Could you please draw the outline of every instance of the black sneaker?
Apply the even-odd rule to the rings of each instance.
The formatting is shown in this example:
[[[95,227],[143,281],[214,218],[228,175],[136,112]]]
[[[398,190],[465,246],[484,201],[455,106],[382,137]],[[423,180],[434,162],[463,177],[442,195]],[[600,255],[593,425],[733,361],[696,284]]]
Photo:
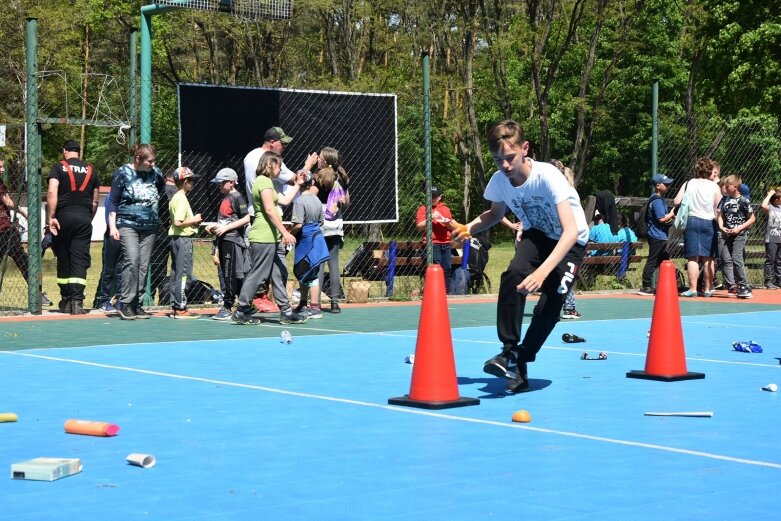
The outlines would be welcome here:
[[[332,301],[330,307],[330,312],[333,314],[337,314],[341,313],[341,309],[338,303],[339,302],[336,302]]]
[[[290,310],[287,312],[283,312],[280,314],[279,323],[283,325],[305,323],[308,317],[299,314]]]
[[[134,311],[137,319],[150,319],[152,315],[144,310],[140,305],[138,305],[134,307]]]
[[[515,375],[515,370],[517,366],[515,354],[510,349],[504,349],[501,353],[493,357],[485,362],[484,365],[483,371],[494,376],[502,378],[513,378]]]
[[[60,312],[68,314],[70,314],[72,309],[72,301],[70,300],[60,300],[58,304],[58,308]]]
[[[655,293],[654,289],[650,287],[642,287],[638,292],[638,294],[643,295],[648,295],[653,296]]]
[[[507,391],[513,393],[517,393],[529,391],[530,387],[527,375],[527,363],[520,363],[517,367],[513,378],[510,379],[507,385]]]
[[[738,289],[737,296],[738,298],[743,299],[749,299],[753,298],[753,295],[750,287],[746,286],[742,286]]]
[[[231,320],[237,324],[242,325],[257,325],[261,323],[260,319],[251,315],[250,312],[243,312],[237,309],[231,316]]]
[[[127,304],[119,302],[116,308],[119,315],[120,319],[125,320],[134,320],[137,318],[134,310]]]

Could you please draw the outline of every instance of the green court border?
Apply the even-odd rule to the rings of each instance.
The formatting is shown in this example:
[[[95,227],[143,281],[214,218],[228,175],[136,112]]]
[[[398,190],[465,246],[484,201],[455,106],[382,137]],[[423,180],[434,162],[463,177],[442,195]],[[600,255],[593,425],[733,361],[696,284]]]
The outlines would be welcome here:
[[[84,319],[41,317],[32,320],[0,319],[0,352],[42,348],[57,348],[198,340],[225,340],[279,336],[281,330],[288,329],[294,335],[330,335],[336,333],[368,333],[390,331],[417,330],[420,319],[420,303],[396,304],[345,306],[341,315],[325,313],[323,320],[310,320],[307,324],[284,326],[278,325],[276,314],[260,315],[266,319],[262,326],[241,326],[226,322],[216,322],[205,317],[196,321],[181,321],[162,316],[147,320],[125,321],[114,318],[91,315]],[[582,321],[618,319],[652,318],[654,299],[620,296],[578,298],[578,308],[583,315]],[[489,299],[463,301],[451,300],[448,304],[451,327],[494,326],[496,313],[496,301]],[[775,310],[781,309],[781,304],[757,304],[745,302],[707,302],[698,301],[680,301],[681,316],[693,316]],[[529,321],[535,302],[531,300],[527,306],[525,324]],[[496,338],[493,332],[487,340]]]

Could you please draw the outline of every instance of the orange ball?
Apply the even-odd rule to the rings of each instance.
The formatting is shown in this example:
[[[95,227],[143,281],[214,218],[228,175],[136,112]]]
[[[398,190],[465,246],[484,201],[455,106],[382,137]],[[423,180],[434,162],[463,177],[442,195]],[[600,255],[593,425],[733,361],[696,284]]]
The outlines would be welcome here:
[[[520,410],[515,412],[512,416],[512,422],[527,423],[531,422],[531,417],[528,411],[524,410]]]

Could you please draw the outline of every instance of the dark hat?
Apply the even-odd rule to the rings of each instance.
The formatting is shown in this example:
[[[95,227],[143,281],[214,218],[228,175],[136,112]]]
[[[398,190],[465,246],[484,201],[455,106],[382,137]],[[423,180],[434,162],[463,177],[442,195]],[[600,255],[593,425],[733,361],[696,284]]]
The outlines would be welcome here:
[[[280,141],[286,145],[292,142],[293,138],[287,135],[282,128],[278,127],[272,127],[265,132],[264,139],[266,141]]]
[[[432,199],[438,197],[442,195],[442,193],[436,186],[432,187],[431,192]]]
[[[672,184],[674,180],[673,178],[670,178],[663,174],[657,174],[652,177],[652,181],[654,185],[657,184],[661,183],[666,184]]]
[[[73,152],[80,152],[81,148],[80,149],[80,145],[77,141],[73,140],[68,140],[64,143],[63,148],[63,150]]]
[[[213,183],[221,183],[227,181],[238,182],[238,176],[234,169],[228,168],[224,168],[219,170],[215,177],[210,181]]]
[[[192,170],[187,167],[183,166],[174,170],[173,174],[173,178],[175,182],[182,181],[189,178],[194,178],[199,177],[194,174]]]

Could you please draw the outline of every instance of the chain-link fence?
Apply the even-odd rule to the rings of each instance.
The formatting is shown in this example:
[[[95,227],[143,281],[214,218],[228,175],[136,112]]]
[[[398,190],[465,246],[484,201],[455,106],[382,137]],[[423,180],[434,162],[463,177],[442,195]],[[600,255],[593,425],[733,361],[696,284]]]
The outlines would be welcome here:
[[[5,145],[2,150],[2,186],[0,186],[0,197],[6,201],[0,208],[0,311],[27,308],[28,294],[28,257],[26,248],[28,223],[25,211],[29,205],[26,178],[25,146],[25,128],[23,124],[5,124]],[[10,200],[11,205],[5,204]]]
[[[301,168],[307,155],[327,146],[340,150],[343,165],[350,177],[350,203],[345,211],[344,244],[339,256],[341,288],[332,288],[326,276],[324,292],[327,297],[338,290],[340,300],[356,301],[388,298],[402,300],[416,298],[421,294],[425,269],[425,250],[422,243],[423,234],[416,226],[416,213],[426,200],[421,97],[401,98],[385,93],[366,94],[222,87],[216,90],[220,106],[214,115],[206,98],[197,97],[193,105],[180,103],[183,144],[180,153],[178,136],[162,135],[155,129],[155,140],[170,145],[157,148],[157,165],[168,173],[181,161],[200,176],[188,197],[194,212],[201,213],[206,222],[214,222],[221,197],[217,185],[209,182],[220,168],[231,167],[239,174],[238,190],[246,197],[243,159],[248,152],[262,144],[265,129],[279,125],[294,139],[284,150],[285,163],[293,170]],[[212,260],[212,240],[202,231],[196,246],[194,276],[219,289],[218,272]],[[468,291],[489,292],[491,275],[487,271],[487,246],[475,241],[472,250],[473,266],[479,265]],[[463,196],[463,176],[441,175],[459,182],[438,183],[438,167],[434,165],[434,183],[445,195],[445,201],[459,201]],[[453,244],[451,265],[455,271],[464,260],[463,247]],[[164,248],[156,250],[152,265],[165,266],[167,253]],[[454,206],[453,217],[462,219]],[[209,87],[187,85],[208,91]],[[161,129],[164,134],[178,129]],[[197,117],[185,111],[201,112]]]
[[[162,82],[153,86],[152,141],[157,148],[157,165],[167,174],[184,162],[200,176],[190,197],[193,210],[203,215],[206,222],[214,221],[220,196],[216,185],[209,182],[220,168],[230,166],[240,174],[240,191],[246,195],[243,184],[243,158],[248,151],[262,144],[264,130],[279,124],[295,139],[283,154],[290,168],[300,168],[308,154],[329,145],[343,151],[343,163],[350,176],[350,205],[345,214],[344,245],[340,253],[341,288],[324,288],[327,296],[337,291],[348,300],[413,299],[421,295],[425,265],[421,231],[416,226],[418,208],[426,201],[422,93],[341,93],[326,91],[283,100],[285,89],[268,89],[277,105],[232,102],[234,111],[258,114],[252,126],[233,125],[227,99],[212,107],[205,104],[180,109],[176,85]],[[105,227],[104,201],[113,170],[127,161],[131,130],[126,127],[130,111],[128,78],[91,75],[85,81],[94,88],[81,91],[85,78],[48,70],[41,73],[38,121],[41,137],[36,156],[43,159],[40,197],[46,192],[46,176],[67,138],[82,141],[84,159],[94,164],[104,187],[93,236],[92,261],[87,280],[87,302],[95,293],[102,266],[102,238]],[[749,274],[752,284],[761,284],[762,242],[766,219],[757,204],[770,187],[781,185],[781,134],[777,120],[745,116],[729,120],[709,113],[690,120],[679,112],[668,110],[661,113],[659,124],[659,171],[677,179],[671,194],[692,175],[694,163],[699,156],[710,156],[722,164],[722,174],[737,173],[750,188],[758,219],[751,231]],[[441,192],[455,219],[465,222],[482,210],[481,185],[464,174],[464,163],[454,146],[452,114],[434,103],[432,110],[432,182]],[[470,244],[470,293],[495,293],[500,275],[514,253],[513,232],[499,225],[480,241]],[[639,287],[646,248],[628,254],[629,266],[617,249],[611,262],[587,262],[580,271],[579,290]],[[29,206],[24,125],[6,121],[5,182],[10,196],[19,207]],[[21,310],[29,308],[27,281],[14,261],[8,241],[3,240],[0,270],[0,310]],[[166,280],[170,269],[166,229],[162,226],[153,256],[147,304],[168,305]],[[219,290],[220,278],[212,256],[213,239],[201,229],[195,249],[194,277]],[[57,302],[56,262],[50,250],[44,250],[40,271],[44,293]],[[209,147],[180,148],[180,117],[184,133],[195,130],[206,145],[220,144],[221,154],[203,151]],[[194,128],[186,123],[187,118],[200,112],[221,114],[228,122],[202,122]],[[455,272],[464,260],[464,248],[454,245],[452,267]],[[23,220],[13,222],[22,245],[21,254],[27,249]],[[412,71],[412,83],[422,84],[422,73]],[[212,301],[212,294],[201,293],[192,299]],[[444,87],[431,85],[434,92],[445,92]],[[648,193],[616,195],[647,197]],[[257,89],[238,89],[254,95]]]
[[[659,157],[658,170],[675,179],[670,191],[671,196],[677,193],[680,187],[694,176],[694,165],[699,157],[710,157],[720,164],[722,180],[727,175],[738,175],[749,192],[757,222],[750,228],[745,255],[749,284],[762,287],[765,256],[764,240],[767,223],[767,215],[759,206],[768,191],[781,186],[781,127],[777,118],[746,115],[730,118],[710,113],[688,117],[684,114],[669,111],[660,113],[659,124]],[[679,234],[672,238],[671,254],[676,257],[683,257],[682,240]]]

